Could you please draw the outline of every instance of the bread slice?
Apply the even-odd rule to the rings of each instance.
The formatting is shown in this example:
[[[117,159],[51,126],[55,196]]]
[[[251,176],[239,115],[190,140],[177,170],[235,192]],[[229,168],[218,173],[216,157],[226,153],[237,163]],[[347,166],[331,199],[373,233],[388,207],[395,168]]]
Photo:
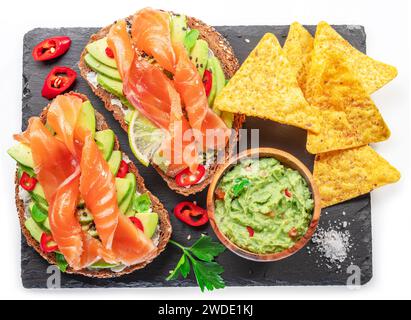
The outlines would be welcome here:
[[[135,174],[137,183],[137,191],[141,193],[145,193],[149,194],[152,204],[153,211],[159,214],[159,225],[160,229],[159,236],[159,242],[156,250],[152,257],[144,262],[127,268],[120,272],[114,272],[109,269],[94,270],[84,269],[77,271],[69,267],[66,272],[69,274],[78,274],[89,277],[96,278],[113,278],[128,274],[143,268],[153,261],[161,252],[163,252],[171,236],[172,230],[168,212],[164,207],[158,198],[149,192],[146,187],[143,180],[134,164],[130,161],[129,166],[129,170]],[[18,174],[16,171],[15,186],[15,197],[18,214],[22,232],[26,239],[29,246],[33,248],[45,259],[51,264],[55,265],[56,263],[55,254],[47,254],[42,251],[38,242],[33,238],[28,230],[25,226],[25,205],[19,194],[19,183]],[[104,118],[101,114],[95,111],[96,117],[96,127],[98,131],[109,129],[109,127]],[[42,112],[40,117],[44,124],[46,121],[49,104]],[[116,136],[115,146],[115,150],[120,150],[119,146],[119,142]],[[89,99],[82,94],[77,93],[75,94],[80,97],[85,101]]]
[[[239,68],[239,63],[232,48],[226,39],[213,27],[207,25],[203,22],[197,19],[191,17],[187,17],[188,26],[193,29],[197,29],[200,33],[200,38],[205,40],[209,45],[209,47],[220,61],[227,79],[231,78]],[[94,93],[103,101],[106,108],[113,113],[114,118],[120,123],[122,128],[127,132],[128,126],[125,121],[120,107],[111,103],[111,100],[115,97],[102,88],[93,86],[87,78],[87,74],[92,71],[85,62],[84,58],[87,53],[86,48],[82,53],[79,64],[79,68],[82,76],[89,84]],[[214,174],[217,170],[219,166],[216,162],[207,171],[205,178],[202,182],[189,188],[179,187],[176,183],[174,178],[168,176],[158,167],[152,164],[156,170],[168,184],[169,188],[185,196],[195,194],[205,189],[210,183]],[[241,115],[235,115],[233,126],[234,132],[232,138],[233,146],[238,139],[239,130],[242,126],[245,120],[245,116]],[[98,33],[92,35],[89,43],[96,41],[102,38],[106,37],[112,25],[102,28]],[[225,160],[229,159],[232,152],[227,144],[225,152]],[[130,25],[132,21],[133,15],[125,19]]]

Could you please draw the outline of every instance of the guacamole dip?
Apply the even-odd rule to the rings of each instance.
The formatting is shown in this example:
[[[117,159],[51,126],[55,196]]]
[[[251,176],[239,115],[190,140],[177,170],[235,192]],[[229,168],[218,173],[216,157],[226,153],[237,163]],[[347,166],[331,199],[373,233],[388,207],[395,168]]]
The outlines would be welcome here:
[[[248,251],[259,254],[278,253],[290,248],[306,234],[312,218],[314,202],[306,181],[299,172],[285,167],[274,158],[265,158],[261,159],[247,159],[237,165],[222,178],[215,193],[216,202],[215,203],[216,209],[215,213],[216,221],[222,233],[226,235],[232,242]]]

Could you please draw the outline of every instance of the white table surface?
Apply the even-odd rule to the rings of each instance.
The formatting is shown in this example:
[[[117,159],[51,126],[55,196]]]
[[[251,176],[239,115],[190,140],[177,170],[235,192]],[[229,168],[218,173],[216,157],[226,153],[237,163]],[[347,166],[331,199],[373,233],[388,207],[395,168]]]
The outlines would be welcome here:
[[[65,1],[12,1],[2,2],[0,13],[0,64],[1,68],[0,89],[1,96],[0,137],[1,162],[0,181],[0,214],[1,222],[0,241],[2,254],[0,266],[0,298],[73,298],[170,299],[206,299],[263,299],[310,298],[314,299],[401,298],[410,298],[410,281],[411,250],[409,244],[409,232],[411,224],[410,191],[409,175],[410,171],[410,67],[410,31],[406,21],[410,19],[408,0],[331,0],[310,0],[262,1],[258,0],[214,1],[150,1],[102,0],[96,1],[70,0],[70,6],[64,7]],[[236,25],[263,24],[274,25],[289,24],[296,20],[304,24],[315,24],[322,20],[335,24],[360,24],[365,26],[368,37],[367,43],[369,55],[399,68],[399,77],[373,96],[392,131],[392,138],[388,141],[377,145],[376,149],[403,173],[403,178],[400,183],[379,190],[373,193],[372,203],[374,264],[374,278],[367,286],[355,291],[344,288],[230,288],[202,295],[197,288],[174,289],[80,290],[39,291],[23,289],[20,278],[20,235],[15,206],[13,184],[15,163],[4,152],[13,143],[11,135],[21,130],[22,40],[25,33],[35,27],[53,27],[104,26],[119,18],[124,17],[145,6],[182,12],[197,17],[212,25]]]

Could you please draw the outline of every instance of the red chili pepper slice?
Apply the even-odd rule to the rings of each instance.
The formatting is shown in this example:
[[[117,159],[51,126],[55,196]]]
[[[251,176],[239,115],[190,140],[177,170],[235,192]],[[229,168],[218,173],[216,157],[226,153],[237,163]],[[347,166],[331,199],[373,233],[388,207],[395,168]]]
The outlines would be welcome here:
[[[73,84],[77,77],[77,73],[73,70],[67,67],[58,66],[53,68],[46,78],[42,91],[42,96],[48,99],[52,99],[69,89]]]
[[[285,189],[284,192],[287,197],[290,198],[292,197],[292,192],[291,192],[287,189]]]
[[[117,177],[122,178],[123,178],[127,175],[129,171],[129,167],[128,163],[123,160],[122,159],[117,175]]]
[[[203,78],[203,82],[205,89],[207,97],[209,97],[212,87],[213,80],[212,77],[212,72],[208,70],[205,70]]]
[[[175,207],[174,212],[175,216],[180,220],[189,225],[195,227],[199,227],[205,225],[209,220],[207,210],[204,209],[191,202],[182,202]],[[197,219],[193,219],[194,216]]]
[[[114,54],[112,50],[110,49],[112,48],[107,47],[105,50],[106,55],[110,58],[113,59],[114,59]]]
[[[58,246],[55,244],[51,245],[49,244],[53,242],[53,240],[52,236],[45,233],[43,233],[41,237],[40,246],[41,250],[46,253],[52,253],[58,250]]]
[[[49,38],[43,41],[38,44],[33,48],[32,55],[35,61],[46,61],[57,58],[57,57],[61,56],[66,53],[69,49],[71,44],[71,38],[64,36],[60,36],[62,37],[57,37]]]
[[[33,191],[36,186],[37,182],[37,179],[33,177],[31,177],[25,172],[23,172],[19,182],[20,186],[27,191]]]
[[[144,227],[140,219],[139,219],[135,217],[131,217],[129,218],[134,225],[143,232],[144,232]]]
[[[175,179],[178,186],[183,187],[191,186],[196,184],[204,177],[206,170],[204,166],[203,165],[199,165],[195,173],[192,173],[189,168],[186,169],[181,172],[177,175]]]
[[[249,233],[250,238],[254,237],[255,232],[253,228],[248,226],[247,229],[247,230]]]

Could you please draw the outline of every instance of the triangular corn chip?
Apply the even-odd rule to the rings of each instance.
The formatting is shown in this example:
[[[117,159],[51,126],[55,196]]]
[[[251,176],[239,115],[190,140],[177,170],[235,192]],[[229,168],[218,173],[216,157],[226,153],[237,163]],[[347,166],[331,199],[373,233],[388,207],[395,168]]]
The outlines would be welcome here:
[[[341,50],[341,55],[345,58],[348,63],[350,68],[354,71],[356,76],[359,80],[367,93],[370,95],[394,79],[399,74],[396,68],[387,64],[374,60],[356,49],[330,26],[327,22],[320,22],[317,28],[315,39],[315,46],[320,46],[326,48],[332,48]]]
[[[215,108],[224,111],[269,119],[284,124],[291,125],[315,132],[319,132],[319,123],[316,113],[316,109],[309,106],[297,82],[296,76],[281,47],[275,35],[271,34],[266,34],[241,67],[216,99],[214,104]]]
[[[306,97],[310,104],[320,108],[321,133],[317,134],[308,133],[307,149],[310,153],[315,154],[358,147],[388,139],[390,135],[390,131],[374,103],[355,76],[344,58],[343,51],[334,48],[315,45],[313,53],[310,72],[307,80]]]
[[[398,73],[396,68],[381,62],[374,60],[356,49],[347,41],[336,32],[330,25],[325,22],[321,22],[317,27],[316,38],[316,45],[337,48],[343,52],[346,59],[355,74],[368,94],[372,94],[396,77]],[[298,76],[298,83],[305,94],[306,79],[310,68],[312,49],[313,50],[314,39],[308,31],[300,24],[297,22],[291,25],[288,37],[284,47],[284,51],[286,55]]]
[[[311,35],[302,25],[296,22],[290,26],[290,30],[286,41],[283,50],[291,65],[297,75],[297,79],[300,87],[305,94],[305,89],[307,76],[309,72],[311,63],[311,56],[314,45],[314,39]]]
[[[389,184],[397,182],[401,176],[400,172],[393,167],[369,146],[365,146],[358,148],[333,152],[317,155],[314,167],[314,179],[319,188],[323,208],[331,206],[357,197],[366,194],[379,187]]]

